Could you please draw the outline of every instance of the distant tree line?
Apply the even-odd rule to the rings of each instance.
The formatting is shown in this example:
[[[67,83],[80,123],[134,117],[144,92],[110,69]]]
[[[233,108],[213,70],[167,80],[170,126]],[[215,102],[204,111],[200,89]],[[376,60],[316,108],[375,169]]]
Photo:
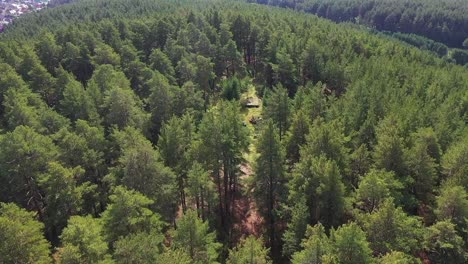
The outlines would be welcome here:
[[[296,9],[330,19],[337,22],[344,22],[348,21],[366,25],[373,27],[379,30],[406,33],[420,35],[454,48],[461,48],[463,43],[468,37],[468,3],[463,0],[445,0],[441,1],[435,0],[388,0],[384,1],[372,0],[263,0],[246,0],[252,2]]]

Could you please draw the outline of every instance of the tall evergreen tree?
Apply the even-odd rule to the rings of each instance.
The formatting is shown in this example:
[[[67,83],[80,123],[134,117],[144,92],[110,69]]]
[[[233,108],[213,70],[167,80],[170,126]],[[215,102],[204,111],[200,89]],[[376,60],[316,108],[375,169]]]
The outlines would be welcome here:
[[[226,263],[229,264],[267,264],[271,263],[271,262],[268,256],[268,250],[263,245],[263,241],[252,236],[250,236],[240,241],[238,246],[229,252],[229,256]]]
[[[84,217],[82,216],[73,216],[69,219],[67,227],[63,231],[61,236],[62,246],[58,251],[58,255],[60,258],[62,263],[106,263],[110,258],[108,245],[105,240],[102,228],[102,224],[99,219],[95,219],[89,216]]]
[[[278,224],[279,220],[279,214],[280,206],[285,200],[285,185],[287,180],[286,173],[284,166],[284,153],[280,141],[278,131],[273,122],[271,120],[266,123],[257,143],[256,150],[259,155],[256,161],[252,188],[253,188],[256,201],[262,215],[266,222],[268,233],[269,244],[274,255],[278,250],[280,233]]]
[[[210,233],[208,222],[204,222],[198,217],[196,212],[192,210],[188,210],[177,222],[177,229],[173,231],[173,248],[182,250],[189,254],[192,259],[193,263],[217,263],[219,251],[221,244],[216,242],[216,237],[214,233]]]
[[[263,111],[263,115],[267,118],[271,118],[278,129],[280,140],[282,139],[289,127],[290,121],[290,102],[287,91],[282,85],[277,85],[269,95],[267,92],[267,96],[264,103],[265,107]]]
[[[51,262],[50,256],[49,243],[44,237],[42,232],[44,228],[43,224],[35,219],[34,213],[24,210],[13,204],[0,203],[0,236],[3,240],[0,244],[0,262],[5,263],[34,263],[45,264]]]

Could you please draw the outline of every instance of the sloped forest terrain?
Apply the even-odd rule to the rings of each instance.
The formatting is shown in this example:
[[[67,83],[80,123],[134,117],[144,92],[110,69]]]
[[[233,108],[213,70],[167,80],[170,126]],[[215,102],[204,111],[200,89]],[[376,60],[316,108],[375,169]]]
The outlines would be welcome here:
[[[389,263],[466,263],[468,236],[468,69],[393,39],[373,34],[349,24],[337,24],[311,15],[290,10],[231,0],[83,0],[19,18],[0,38],[0,263]]]

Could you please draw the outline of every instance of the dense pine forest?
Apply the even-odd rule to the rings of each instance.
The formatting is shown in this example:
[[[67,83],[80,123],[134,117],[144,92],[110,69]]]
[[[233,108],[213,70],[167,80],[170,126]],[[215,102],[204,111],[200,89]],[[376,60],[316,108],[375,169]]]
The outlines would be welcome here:
[[[0,263],[201,263],[255,264],[280,263],[307,264],[312,263],[379,264],[408,263],[467,263],[468,256],[468,68],[381,34],[374,34],[353,24],[337,24],[313,15],[288,9],[233,0],[83,0],[21,17],[0,36]],[[450,19],[466,22],[467,14],[455,9],[456,16],[441,17],[454,37],[468,26],[451,25]],[[422,9],[406,7],[412,11],[438,15],[436,1],[424,1]],[[305,4],[309,1],[278,1]]]
[[[369,27],[385,33],[410,44],[437,54],[462,65],[468,64],[468,15],[468,2],[464,0],[245,0],[250,2],[294,9],[310,13],[339,22],[351,22]]]
[[[248,0],[246,1],[297,9],[339,22],[343,22],[347,21],[369,25],[381,30],[406,33],[411,33],[427,37],[435,41],[443,43],[451,47],[462,47],[463,43],[468,37],[468,18],[466,14],[468,11],[468,5],[466,1],[462,0]]]

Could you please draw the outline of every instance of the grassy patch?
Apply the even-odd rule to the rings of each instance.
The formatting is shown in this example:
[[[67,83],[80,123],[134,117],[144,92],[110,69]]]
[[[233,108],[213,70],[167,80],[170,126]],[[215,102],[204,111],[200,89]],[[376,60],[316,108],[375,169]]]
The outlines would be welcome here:
[[[249,97],[258,98],[259,102],[259,108],[249,108],[245,107],[242,109],[242,113],[244,116],[244,121],[246,125],[249,130],[250,140],[249,151],[243,155],[248,163],[253,164],[256,158],[257,153],[255,147],[257,136],[258,131],[256,130],[256,126],[250,123],[249,120],[253,117],[260,117],[262,112],[262,101],[257,97],[255,86],[249,83],[248,90],[241,95],[241,100],[249,98]]]

